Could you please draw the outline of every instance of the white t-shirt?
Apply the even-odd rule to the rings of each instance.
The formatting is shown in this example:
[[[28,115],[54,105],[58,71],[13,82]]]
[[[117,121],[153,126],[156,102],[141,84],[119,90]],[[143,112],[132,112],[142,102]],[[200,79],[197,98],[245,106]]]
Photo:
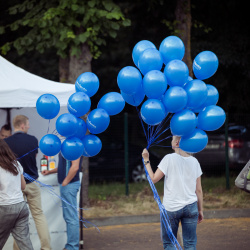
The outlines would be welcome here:
[[[172,153],[165,156],[157,167],[165,174],[164,185],[164,190],[163,205],[167,211],[176,211],[181,209],[187,205],[194,203],[197,199],[196,192],[195,194],[196,188],[196,179],[202,175],[201,167],[197,159],[192,156],[184,157],[176,153]]]
[[[23,169],[20,163],[18,161],[18,168],[19,172],[17,176],[16,176],[11,173],[0,167],[0,205],[8,205],[20,203],[20,202],[24,201],[23,194],[21,188],[21,174],[23,174]]]

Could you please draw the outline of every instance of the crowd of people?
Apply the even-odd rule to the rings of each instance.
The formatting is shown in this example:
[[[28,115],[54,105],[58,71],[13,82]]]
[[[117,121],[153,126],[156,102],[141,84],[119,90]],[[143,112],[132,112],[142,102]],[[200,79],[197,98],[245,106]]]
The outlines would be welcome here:
[[[47,221],[42,209],[41,194],[40,187],[35,181],[39,178],[36,156],[38,152],[38,142],[37,137],[27,134],[30,126],[28,117],[21,115],[17,115],[13,120],[13,126],[14,130],[12,135],[11,125],[5,125],[1,128],[0,137],[0,249],[2,249],[11,233],[14,239],[13,249],[27,250],[34,249],[30,240],[28,221],[30,211],[35,223],[42,250],[47,250],[51,249],[51,241]],[[78,213],[69,204],[73,205],[77,208],[77,193],[80,187],[79,174],[80,158],[72,162],[64,159],[60,153],[58,167],[51,171],[42,171],[44,175],[58,172],[58,181],[60,185],[60,192],[63,199],[63,217],[66,223],[67,239],[64,250],[79,250],[79,224]],[[23,172],[29,175],[28,179],[24,178]]]
[[[29,126],[29,118],[23,115],[17,115],[13,121],[13,135],[10,125],[5,125],[1,128],[0,135],[0,249],[2,249],[11,233],[14,239],[13,249],[29,250],[33,248],[30,238],[28,222],[29,214],[28,205],[36,226],[41,245],[41,249],[46,250],[51,249],[50,236],[46,218],[42,210],[41,193],[40,188],[35,181],[39,178],[36,156],[38,152],[38,141],[36,137],[28,134]],[[159,164],[155,174],[152,170],[150,163],[150,157],[147,149],[143,150],[142,155],[146,168],[153,183],[157,182],[164,177],[164,191],[163,204],[169,216],[173,233],[177,237],[178,225],[181,221],[183,233],[183,241],[185,249],[196,249],[197,238],[196,233],[197,224],[203,220],[203,198],[201,182],[202,171],[199,162],[192,156],[186,152],[180,149],[179,145],[181,137],[173,136],[172,143],[172,147],[175,153],[166,155]],[[77,207],[77,196],[80,186],[79,174],[80,162],[80,158],[73,161],[68,161],[59,152],[59,160],[58,167],[54,169],[41,171],[44,176],[58,172],[58,181],[60,185],[60,194],[63,199],[62,203],[63,215],[66,224],[67,240],[64,250],[79,250],[79,221],[78,214],[73,207]],[[161,222],[161,228],[163,244],[164,249],[173,249],[175,248],[168,236],[162,220]],[[23,173],[28,174],[31,178],[25,179]]]

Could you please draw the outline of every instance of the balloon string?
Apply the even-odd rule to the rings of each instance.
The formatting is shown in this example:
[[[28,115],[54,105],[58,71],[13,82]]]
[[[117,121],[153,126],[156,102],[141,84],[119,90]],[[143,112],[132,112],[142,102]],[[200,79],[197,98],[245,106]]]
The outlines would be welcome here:
[[[16,159],[18,160],[22,158],[32,152],[38,149],[39,147],[36,148],[23,155]]]
[[[179,249],[180,250],[182,249],[172,231],[171,226],[167,212],[161,202],[161,200],[155,187],[149,175],[145,165],[142,157],[142,161],[146,175],[148,181],[153,192],[154,198],[154,199],[157,203],[160,211],[161,219],[162,223],[166,230],[167,234],[175,249]],[[161,142],[173,136],[169,136],[165,138],[158,141],[156,141],[159,137],[161,135],[170,129],[168,125],[162,132],[160,132],[167,121],[169,121],[170,117],[169,117],[163,121],[157,126],[153,126],[153,127],[149,125],[147,131],[148,135],[146,133],[142,119],[139,113],[139,111],[138,115],[140,119],[143,129],[145,135],[147,140],[147,149],[151,148],[150,147],[150,146],[157,145]],[[138,111],[138,109],[136,106],[137,110]]]
[[[80,208],[80,211],[78,211],[78,207],[75,206],[70,203],[60,196],[55,192],[53,187],[49,185],[43,183],[33,178],[29,175],[27,173],[23,173],[24,177],[28,180],[35,183],[35,184],[41,188],[45,188],[50,194],[55,196],[61,200],[63,205],[63,203],[64,203],[70,206],[79,216],[80,221],[83,222],[83,226],[86,228],[88,227],[84,224],[86,223],[90,224],[96,228],[99,233],[100,231],[96,225],[91,222],[84,219],[81,215],[81,210],[86,210],[88,209]]]
[[[50,122],[50,118],[48,124],[47,135],[49,131]]]

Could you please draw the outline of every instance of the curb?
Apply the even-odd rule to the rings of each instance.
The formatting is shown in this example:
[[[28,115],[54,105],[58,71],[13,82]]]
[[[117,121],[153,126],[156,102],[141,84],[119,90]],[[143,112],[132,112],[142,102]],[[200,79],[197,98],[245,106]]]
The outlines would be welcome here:
[[[103,226],[121,225],[128,224],[152,223],[159,223],[160,221],[160,215],[158,214],[153,214],[149,215],[143,215],[121,216],[108,217],[96,218],[92,218],[87,220],[98,227]],[[250,217],[250,209],[230,209],[226,210],[205,210],[204,213],[204,218],[207,219],[218,219],[233,218],[246,217]],[[89,228],[90,227],[94,226],[89,224]]]

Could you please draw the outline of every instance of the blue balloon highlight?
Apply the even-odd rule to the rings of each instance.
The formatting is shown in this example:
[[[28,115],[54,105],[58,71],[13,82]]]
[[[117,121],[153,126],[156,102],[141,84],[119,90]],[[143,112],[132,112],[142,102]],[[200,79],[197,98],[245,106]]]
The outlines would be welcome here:
[[[97,76],[94,73],[90,72],[86,72],[82,74],[77,78],[77,79],[75,83],[75,88],[77,92],[83,92],[89,96],[90,97],[91,97],[98,91],[99,87],[99,80]]]
[[[157,49],[153,48],[149,48],[142,52],[142,53],[139,58],[138,65],[139,68],[142,74],[144,75],[150,71],[153,70],[161,70],[163,65],[163,61],[162,57],[160,53]]]
[[[132,53],[132,58],[134,63],[138,68],[138,64],[139,58],[142,52],[149,48],[155,48],[156,50],[156,46],[151,42],[147,40],[141,40],[143,41],[139,41],[134,47]]]
[[[184,56],[185,52],[185,48],[184,44],[181,39],[175,36],[168,36],[161,42],[159,50],[162,56],[164,63],[166,64],[172,60],[179,59],[177,60],[182,60]]]
[[[115,92],[111,92],[106,94],[105,94],[100,100],[97,107],[106,110],[109,115],[115,115],[119,113],[124,109],[125,105],[125,101],[120,93]]]
[[[127,66],[123,68],[122,68],[118,74],[117,81],[120,90],[129,95],[135,94],[140,88],[142,84],[142,76],[139,70],[136,68],[132,66]]]
[[[77,127],[77,117],[74,116],[74,115],[67,113],[60,115],[57,119],[56,124],[56,128],[59,134],[66,137],[72,136],[76,131]]]
[[[84,149],[82,141],[79,138],[75,137],[71,137],[64,140],[63,144],[62,142],[61,150],[62,156],[67,160],[71,161],[76,160],[80,157],[82,156],[83,150]]]
[[[167,85],[167,80],[164,74],[160,71],[156,70],[151,70],[153,71],[150,71],[144,76],[143,81],[143,89],[147,97],[151,99],[159,99],[165,92],[167,88],[168,84]]]
[[[102,147],[102,143],[100,139],[100,138],[95,135],[88,135],[84,137],[83,142],[84,147],[83,154],[83,155],[87,157],[91,157],[96,155],[101,151]]]
[[[208,78],[214,75],[218,68],[218,59],[216,55],[212,52],[210,51],[203,51],[196,56],[193,62],[193,72],[197,79],[203,80]]]
[[[69,112],[77,117],[79,117],[85,115],[90,109],[91,105],[91,101],[89,97],[86,93],[82,92],[77,92],[73,94],[72,94],[68,100],[68,102],[67,107]]]
[[[92,134],[97,134],[101,133],[107,129],[109,125],[110,121],[110,117],[107,112],[104,109],[98,108],[91,111],[88,116],[86,124],[87,124],[87,127]]]
[[[59,153],[61,149],[61,142],[57,135],[52,134],[48,134],[44,136],[43,136],[40,141],[39,143],[39,147],[42,153],[47,156],[53,156]]]
[[[208,142],[208,138],[207,133],[200,129],[195,129],[192,133],[187,136],[183,136],[180,141],[180,143],[179,145],[181,149],[189,153],[196,153],[202,151],[206,146]]]
[[[175,113],[171,119],[170,124],[170,128],[173,135],[180,136],[185,136],[193,132],[193,131],[196,127],[197,123],[197,119],[195,113],[187,109],[186,109],[176,113]]]
[[[160,100],[156,99],[148,99],[148,100],[144,102],[141,108],[141,116],[144,122],[148,124],[149,125],[158,125],[166,116],[166,112],[165,108],[163,104]]]
[[[55,118],[58,114],[60,110],[60,105],[59,101],[54,95],[50,94],[43,94],[37,99],[36,106],[37,111],[40,116],[45,119],[51,119]]]
[[[215,105],[212,105],[208,106],[202,111],[198,114],[198,123],[197,127],[203,130],[210,131],[211,131],[215,130],[219,128],[224,124],[226,118],[225,111],[220,107]]]

